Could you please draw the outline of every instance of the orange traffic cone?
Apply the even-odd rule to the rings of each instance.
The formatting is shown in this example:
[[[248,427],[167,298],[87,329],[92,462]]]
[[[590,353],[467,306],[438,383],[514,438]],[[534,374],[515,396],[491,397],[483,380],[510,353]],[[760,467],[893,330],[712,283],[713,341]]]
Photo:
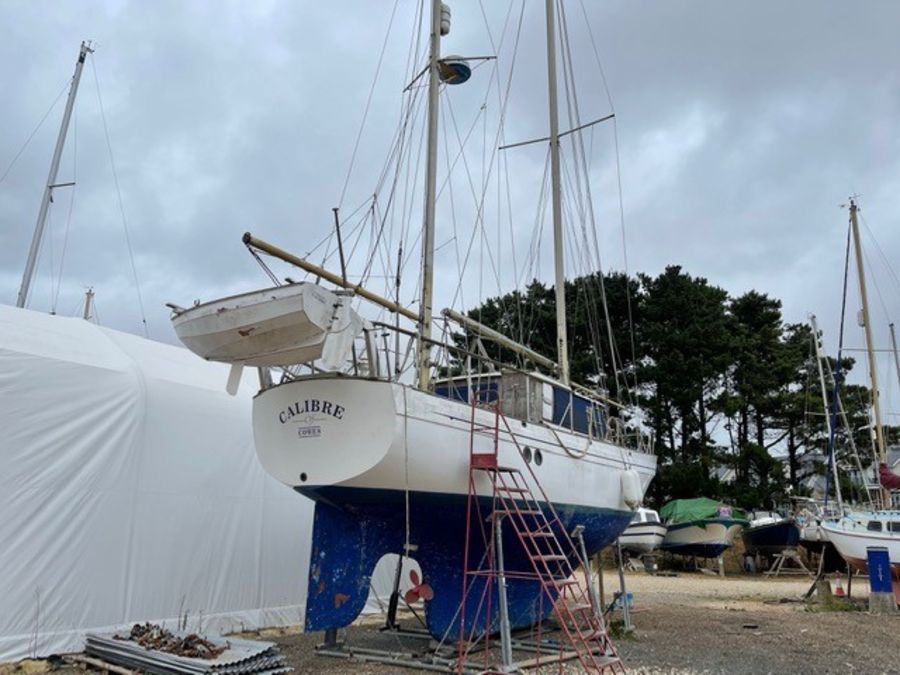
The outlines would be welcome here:
[[[835,581],[836,585],[833,593],[835,597],[845,597],[845,592],[842,586],[841,580],[841,576],[839,573],[835,575]]]

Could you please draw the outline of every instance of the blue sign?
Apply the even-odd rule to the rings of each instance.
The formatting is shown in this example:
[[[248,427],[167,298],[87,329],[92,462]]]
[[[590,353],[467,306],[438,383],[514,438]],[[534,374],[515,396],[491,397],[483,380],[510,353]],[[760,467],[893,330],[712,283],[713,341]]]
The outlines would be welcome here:
[[[888,549],[883,547],[868,547],[867,552],[868,572],[871,592],[876,593],[892,593],[892,580],[890,562]]]

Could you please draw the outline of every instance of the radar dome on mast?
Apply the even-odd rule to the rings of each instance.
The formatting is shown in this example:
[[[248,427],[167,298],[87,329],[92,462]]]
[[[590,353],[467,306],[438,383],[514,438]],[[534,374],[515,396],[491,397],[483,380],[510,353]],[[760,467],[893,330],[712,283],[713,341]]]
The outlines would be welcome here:
[[[438,72],[440,80],[446,84],[455,85],[465,83],[471,76],[471,67],[468,61],[462,57],[453,55],[443,58],[438,64]]]

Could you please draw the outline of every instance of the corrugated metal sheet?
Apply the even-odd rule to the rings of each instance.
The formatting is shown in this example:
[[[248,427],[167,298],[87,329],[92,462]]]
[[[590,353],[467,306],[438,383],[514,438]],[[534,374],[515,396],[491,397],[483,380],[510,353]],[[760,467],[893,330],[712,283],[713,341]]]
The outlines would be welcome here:
[[[188,675],[212,674],[219,675],[276,675],[292,671],[274,643],[239,639],[207,638],[211,643],[226,649],[214,659],[186,657],[143,647],[131,640],[116,638],[114,633],[89,633],[86,637],[86,653],[114,664],[159,675],[181,674]]]

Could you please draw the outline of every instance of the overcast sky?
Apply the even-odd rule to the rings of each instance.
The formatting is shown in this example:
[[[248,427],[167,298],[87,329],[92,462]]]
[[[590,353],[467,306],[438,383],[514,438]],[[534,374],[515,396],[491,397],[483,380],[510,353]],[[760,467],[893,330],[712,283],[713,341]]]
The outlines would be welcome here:
[[[86,286],[94,287],[102,324],[140,334],[140,312],[100,115],[94,66],[99,80],[150,336],[174,342],[164,301],[185,303],[263,286],[267,282],[239,242],[245,229],[302,254],[330,230],[394,2],[339,0],[331,2],[63,2],[0,0],[0,120],[0,172],[4,171],[70,78],[81,39],[95,39],[97,50],[85,71],[59,181],[78,179],[62,278],[58,278],[71,191],[59,189],[29,307],[74,314]],[[644,2],[584,0],[616,112],[630,270],[654,274],[675,263],[736,295],[754,288],[782,299],[787,320],[801,322],[815,311],[831,347],[837,332],[848,194],[861,194],[864,238],[876,287],[870,288],[876,343],[887,347],[887,321],[900,315],[900,287],[866,232],[870,229],[895,273],[900,266],[900,4],[893,2]],[[0,185],[0,301],[14,304],[64,103],[64,95]],[[372,190],[397,120],[415,2],[400,0],[364,135],[343,207],[356,207]],[[544,135],[547,126],[541,2],[527,3],[519,56],[526,65],[517,71],[506,124],[507,142]],[[456,0],[445,53],[489,55],[507,16],[505,3]],[[622,268],[611,125],[595,132],[598,214],[606,265]],[[579,69],[583,120],[610,113],[580,5],[569,1],[572,47]],[[541,175],[544,151],[524,150],[509,173],[519,187]],[[476,71],[469,93],[448,92],[461,119],[474,119],[463,108],[483,96],[490,65]],[[438,252],[439,302],[457,268],[446,247]],[[886,358],[880,365],[890,406],[900,408],[893,366]],[[851,322],[847,343],[861,347],[863,338]],[[525,249],[531,223],[520,231]],[[506,291],[516,274],[501,280]]]

